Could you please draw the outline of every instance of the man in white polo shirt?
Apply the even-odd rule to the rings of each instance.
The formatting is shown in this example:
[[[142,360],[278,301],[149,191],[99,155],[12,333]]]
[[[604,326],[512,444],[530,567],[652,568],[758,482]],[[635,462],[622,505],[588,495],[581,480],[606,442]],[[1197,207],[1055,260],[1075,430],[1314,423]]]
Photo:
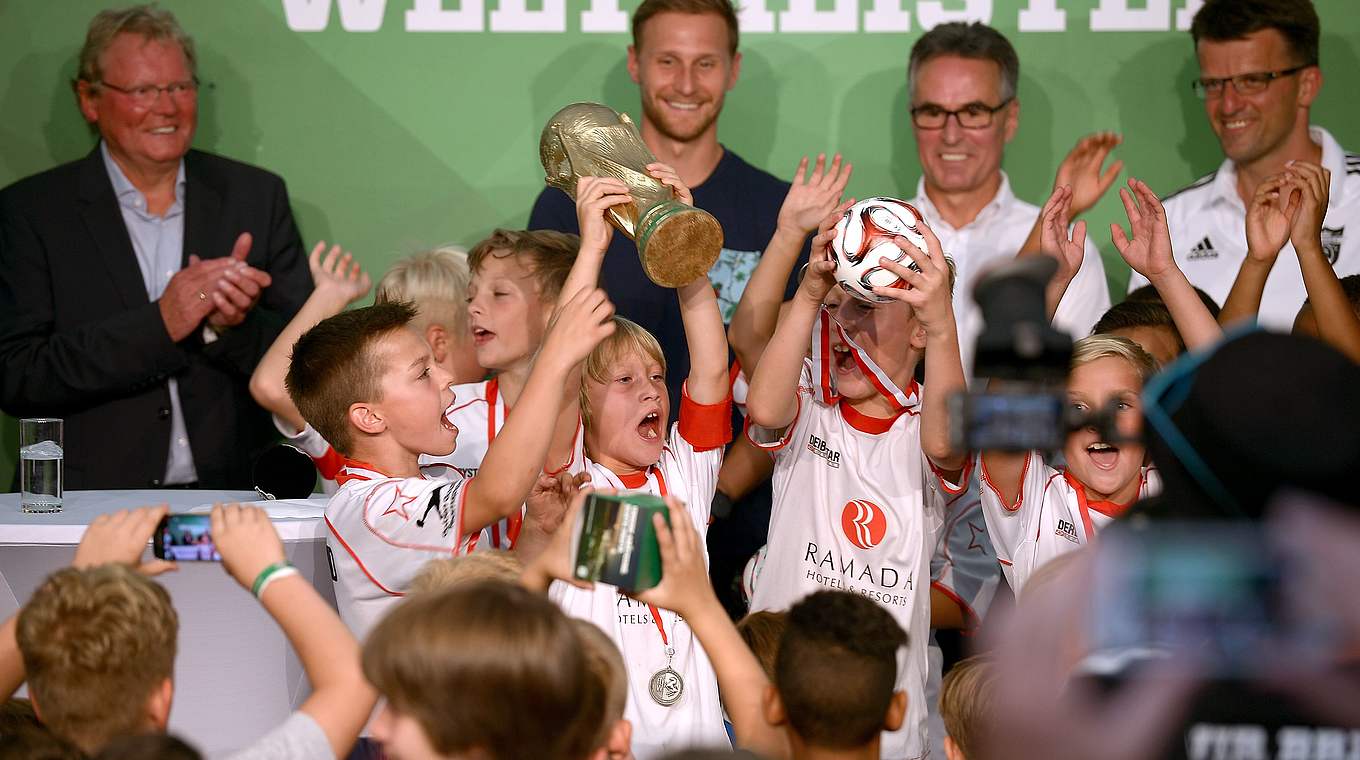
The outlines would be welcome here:
[[[1164,200],[1177,263],[1192,283],[1223,304],[1246,257],[1245,213],[1260,181],[1285,170],[1290,160],[1319,164],[1331,172],[1329,203],[1322,231],[1324,251],[1339,277],[1360,272],[1360,156],[1346,152],[1326,130],[1310,124],[1310,109],[1324,82],[1318,63],[1320,21],[1310,0],[1208,0],[1196,15],[1191,28],[1201,75],[1192,85],[1204,101],[1206,115],[1226,157],[1219,169]],[[1267,279],[1259,314],[1262,326],[1288,331],[1306,295],[1299,263],[1292,244],[1285,243]],[[1134,273],[1129,290],[1147,283]]]
[[[1018,130],[1020,110],[1016,89],[1020,62],[1012,45],[1001,33],[984,24],[953,22],[936,26],[913,45],[908,70],[912,123],[923,173],[912,205],[919,209],[958,268],[953,304],[965,372],[971,376],[975,341],[982,327],[981,313],[972,297],[972,285],[989,263],[1017,255],[1034,226],[1040,208],[1016,198],[1001,165],[1005,146]],[[1097,248],[1088,239],[1082,267],[1064,295],[1054,324],[1078,336],[1086,334],[1110,304],[1103,266]],[[1088,206],[1075,208],[1075,214],[1088,208],[1114,180],[1118,166],[1099,180]]]

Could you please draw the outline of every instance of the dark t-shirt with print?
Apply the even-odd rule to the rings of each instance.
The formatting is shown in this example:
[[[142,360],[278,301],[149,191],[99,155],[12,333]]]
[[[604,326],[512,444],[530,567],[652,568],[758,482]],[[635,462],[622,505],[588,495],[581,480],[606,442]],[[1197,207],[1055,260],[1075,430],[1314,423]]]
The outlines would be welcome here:
[[[734,152],[726,149],[713,173],[701,184],[691,189],[697,206],[711,213],[723,227],[724,241],[721,255],[710,271],[710,279],[716,291],[724,322],[728,322],[758,260],[774,232],[779,211],[790,184],[748,164]],[[616,230],[603,264],[600,283],[615,305],[618,313],[647,329],[658,339],[667,360],[667,384],[671,395],[671,410],[678,410],[680,386],[689,373],[690,361],[676,291],[655,285],[644,274],[634,242]],[[562,191],[549,187],[544,189],[536,200],[528,224],[528,229],[549,229],[574,233],[579,232],[573,201]],[[791,297],[796,286],[796,275],[808,256],[807,243],[791,273],[785,296]]]

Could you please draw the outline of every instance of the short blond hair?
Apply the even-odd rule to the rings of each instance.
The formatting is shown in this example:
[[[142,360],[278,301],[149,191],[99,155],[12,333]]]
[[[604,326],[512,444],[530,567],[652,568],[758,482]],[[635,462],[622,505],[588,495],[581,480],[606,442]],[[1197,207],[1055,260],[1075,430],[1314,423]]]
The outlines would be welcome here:
[[[114,737],[145,730],[146,703],[156,689],[173,675],[179,620],[165,589],[125,565],[111,564],[87,569],[65,568],[48,577],[18,614],[17,637],[31,695],[42,715],[42,722],[53,732],[92,754]]]
[[[977,655],[958,661],[944,677],[939,698],[939,708],[946,734],[966,758],[974,758],[981,745],[989,711],[995,678],[995,669],[991,660],[986,655]]]
[[[450,333],[462,337],[467,331],[467,297],[470,274],[466,250],[455,246],[441,246],[436,248],[418,252],[395,262],[378,282],[375,294],[375,303],[396,302],[410,302],[417,308],[417,316],[411,325],[421,332],[433,324],[443,325]]]
[[[119,34],[132,34],[140,36],[148,41],[173,42],[181,48],[191,74],[196,76],[196,53],[194,41],[180,25],[172,12],[159,8],[153,3],[118,9],[109,9],[97,13],[88,26],[86,38],[78,59],[78,79],[97,86],[102,80],[102,56]]]
[[[595,748],[604,745],[615,723],[624,718],[628,692],[627,669],[617,645],[597,626],[586,620],[572,617],[571,622],[580,640],[590,668],[605,690],[605,704],[604,719],[595,740]]]
[[[491,580],[515,583],[525,568],[519,557],[510,552],[502,550],[486,550],[463,556],[444,559],[436,559],[426,562],[408,587],[411,594],[444,589],[476,581]]]
[[[616,316],[613,319],[616,327],[615,331],[596,346],[585,360],[579,398],[583,424],[591,425],[591,409],[588,394],[589,383],[607,383],[610,379],[612,367],[623,358],[636,353],[659,363],[663,376],[666,371],[666,360],[662,349],[655,336],[638,324],[624,317]]]
[[[1122,359],[1129,363],[1144,383],[1159,371],[1158,361],[1138,344],[1129,338],[1107,334],[1096,334],[1082,338],[1074,343],[1070,366],[1070,370],[1102,358],[1112,357]]]

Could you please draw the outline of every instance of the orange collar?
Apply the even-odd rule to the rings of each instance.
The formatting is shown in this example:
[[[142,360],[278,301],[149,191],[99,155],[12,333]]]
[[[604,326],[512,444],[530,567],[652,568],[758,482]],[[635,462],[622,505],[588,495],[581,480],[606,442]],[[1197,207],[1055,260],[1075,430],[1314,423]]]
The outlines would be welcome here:
[[[846,422],[854,429],[867,434],[876,435],[886,433],[899,418],[910,410],[905,408],[898,411],[890,417],[884,418],[867,415],[853,408],[850,402],[843,398],[837,403],[841,413]]]

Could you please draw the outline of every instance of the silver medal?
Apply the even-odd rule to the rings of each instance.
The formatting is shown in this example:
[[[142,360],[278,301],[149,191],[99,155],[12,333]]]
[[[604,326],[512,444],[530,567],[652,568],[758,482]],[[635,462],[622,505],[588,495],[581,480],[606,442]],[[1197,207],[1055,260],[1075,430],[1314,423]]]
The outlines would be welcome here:
[[[666,707],[676,704],[680,699],[683,693],[684,683],[681,675],[669,666],[657,672],[651,677],[649,685],[650,696],[657,704]]]

